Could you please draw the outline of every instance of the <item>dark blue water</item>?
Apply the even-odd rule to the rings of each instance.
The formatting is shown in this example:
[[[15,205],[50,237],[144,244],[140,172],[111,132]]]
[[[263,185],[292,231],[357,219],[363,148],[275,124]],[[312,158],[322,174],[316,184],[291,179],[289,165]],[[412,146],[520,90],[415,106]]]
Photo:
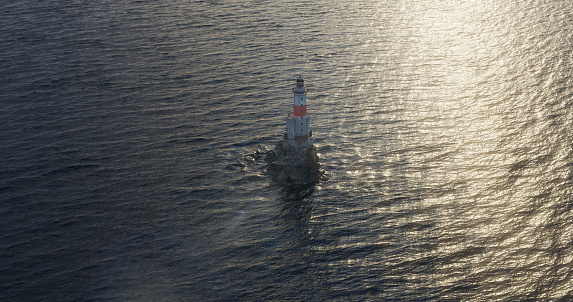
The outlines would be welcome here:
[[[0,4],[0,301],[312,301],[335,300],[369,301],[568,301],[573,299],[573,174],[572,123],[573,4],[568,1],[326,1],[35,1],[25,0]],[[292,88],[301,73],[305,78],[313,136],[326,177],[316,185],[297,188],[283,187],[267,175],[264,155],[283,137],[285,115],[292,108]]]

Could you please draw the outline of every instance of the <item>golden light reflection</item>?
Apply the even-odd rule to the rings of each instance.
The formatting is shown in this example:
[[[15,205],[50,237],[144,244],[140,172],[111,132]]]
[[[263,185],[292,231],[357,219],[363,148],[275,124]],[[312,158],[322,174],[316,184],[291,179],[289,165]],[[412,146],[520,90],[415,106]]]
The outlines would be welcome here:
[[[509,272],[552,261],[542,252],[532,255],[524,250],[546,250],[557,243],[551,239],[540,238],[540,231],[552,218],[554,200],[550,200],[552,179],[566,178],[568,173],[559,168],[570,151],[545,136],[559,130],[552,127],[545,108],[537,103],[546,96],[540,95],[541,84],[548,82],[538,77],[553,77],[537,72],[540,68],[524,62],[540,61],[536,53],[528,50],[547,45],[520,45],[526,42],[536,43],[535,38],[528,41],[519,40],[520,34],[529,29],[527,24],[519,24],[509,14],[518,7],[504,7],[485,1],[426,1],[412,2],[403,18],[395,17],[402,30],[394,36],[403,46],[390,55],[384,54],[385,58],[398,59],[399,65],[394,70],[403,75],[402,80],[388,84],[386,89],[408,90],[407,101],[401,100],[397,103],[406,107],[396,119],[413,132],[392,126],[400,141],[389,147],[388,158],[396,161],[408,158],[408,172],[410,184],[418,183],[425,192],[418,205],[412,204],[393,205],[395,212],[414,206],[433,210],[432,215],[420,214],[402,218],[404,224],[430,219],[436,224],[432,238],[451,237],[454,232],[457,242],[438,243],[436,249],[430,252],[440,259],[445,255],[462,255],[456,261],[437,268],[437,285],[444,286],[484,272],[504,268]],[[486,281],[492,286],[513,279],[522,286],[533,286],[541,276],[527,273],[508,273]],[[395,171],[386,170],[380,174],[388,178],[396,175]],[[559,241],[571,240],[571,230]],[[519,287],[515,285],[503,290],[514,291]],[[548,202],[551,206],[538,206],[538,202]],[[388,209],[377,209],[384,213]]]

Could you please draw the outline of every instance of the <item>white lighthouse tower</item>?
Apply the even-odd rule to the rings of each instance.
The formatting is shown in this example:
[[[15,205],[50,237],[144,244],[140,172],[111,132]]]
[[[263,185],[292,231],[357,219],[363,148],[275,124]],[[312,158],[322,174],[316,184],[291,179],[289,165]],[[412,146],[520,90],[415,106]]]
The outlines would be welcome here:
[[[313,144],[312,132],[310,128],[309,118],[307,114],[307,104],[306,96],[307,90],[304,84],[304,80],[301,75],[297,80],[297,84],[293,90],[294,96],[294,104],[293,111],[287,114],[286,121],[286,131],[282,140],[277,143],[275,149],[265,157],[269,164],[267,171],[273,178],[283,185],[291,187],[294,186],[314,184],[320,180],[324,173],[320,171],[319,157]]]
[[[297,80],[296,87],[292,90],[294,94],[294,105],[293,112],[287,114],[286,121],[286,131],[284,135],[285,142],[303,144],[308,146],[312,145],[312,130],[310,130],[310,121],[307,112],[307,107],[306,96],[307,90],[304,84],[304,80],[301,75]]]

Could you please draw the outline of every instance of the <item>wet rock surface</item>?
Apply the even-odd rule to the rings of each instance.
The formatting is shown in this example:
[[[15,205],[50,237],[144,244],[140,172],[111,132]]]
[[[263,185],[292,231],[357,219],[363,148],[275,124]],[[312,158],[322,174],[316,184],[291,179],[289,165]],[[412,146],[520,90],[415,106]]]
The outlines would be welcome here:
[[[269,152],[265,159],[268,164],[267,172],[276,182],[284,186],[300,186],[316,184],[323,177],[324,172],[320,170],[319,158],[317,154],[316,149],[311,142],[300,143],[284,140],[277,143],[275,149]]]

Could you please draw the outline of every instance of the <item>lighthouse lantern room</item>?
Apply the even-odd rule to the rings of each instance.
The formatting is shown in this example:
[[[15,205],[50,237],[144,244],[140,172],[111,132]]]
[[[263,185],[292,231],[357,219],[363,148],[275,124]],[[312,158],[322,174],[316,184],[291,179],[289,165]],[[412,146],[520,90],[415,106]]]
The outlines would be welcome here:
[[[286,131],[283,137],[287,140],[299,142],[307,142],[312,136],[312,131],[310,130],[309,119],[307,112],[306,96],[307,90],[304,84],[304,80],[301,75],[297,80],[297,84],[293,90],[294,96],[294,105],[293,112],[287,114],[286,121]]]

